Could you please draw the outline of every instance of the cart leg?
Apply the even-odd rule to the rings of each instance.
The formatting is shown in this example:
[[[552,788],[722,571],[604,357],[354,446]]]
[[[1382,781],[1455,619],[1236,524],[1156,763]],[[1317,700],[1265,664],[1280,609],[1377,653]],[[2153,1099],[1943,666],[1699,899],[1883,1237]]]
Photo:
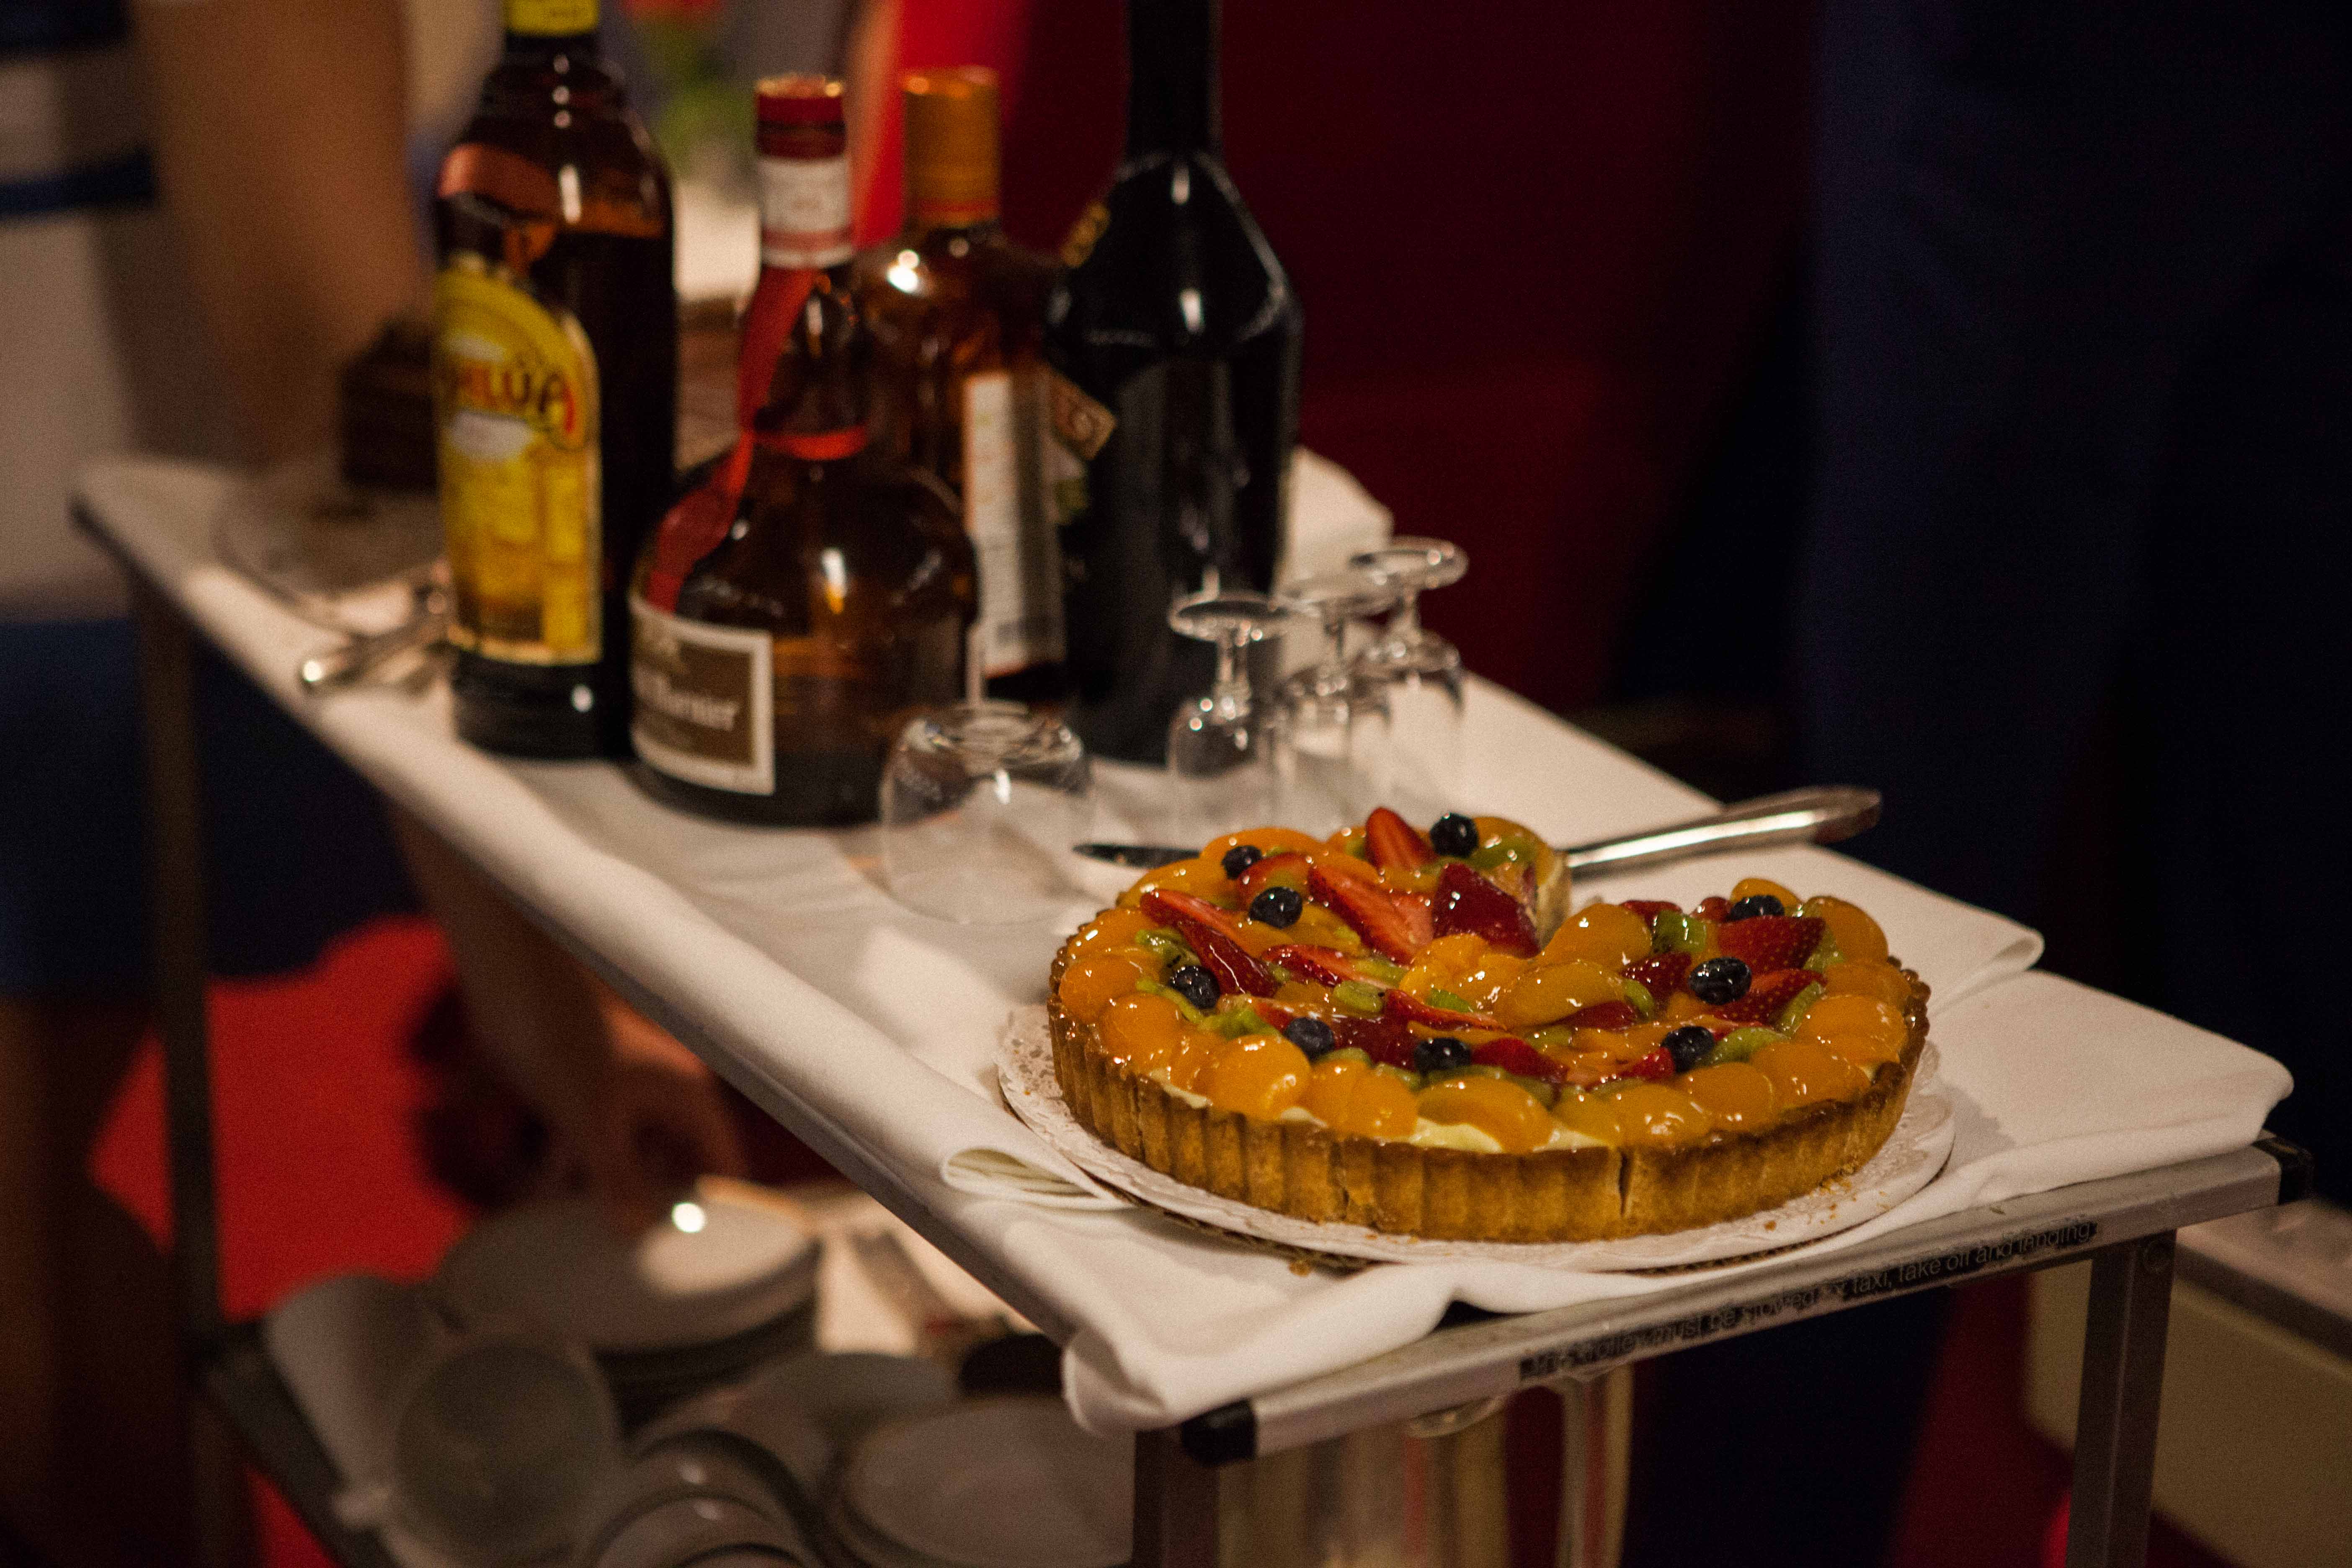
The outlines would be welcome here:
[[[193,1369],[222,1327],[205,984],[206,958],[201,805],[194,720],[194,644],[184,620],[152,589],[133,584],[149,820],[154,1000],[164,1068],[173,1244],[172,1263],[184,1354]],[[205,1568],[232,1568],[247,1556],[241,1470],[226,1434],[190,1376],[187,1402],[194,1537]]]
[[[2106,1248],[2095,1255],[2077,1419],[2066,1561],[2069,1568],[2138,1568],[2145,1561],[2175,1245],[2171,1232]]]
[[[1216,1568],[1218,1539],[1218,1474],[1183,1452],[1175,1427],[1139,1433],[1135,1440],[1132,1568]]]
[[[1563,1401],[1563,1469],[1556,1561],[1558,1568],[1617,1568],[1621,1559],[1629,1481],[1633,1374],[1632,1366],[1622,1364],[1591,1378],[1567,1378],[1555,1384]]]

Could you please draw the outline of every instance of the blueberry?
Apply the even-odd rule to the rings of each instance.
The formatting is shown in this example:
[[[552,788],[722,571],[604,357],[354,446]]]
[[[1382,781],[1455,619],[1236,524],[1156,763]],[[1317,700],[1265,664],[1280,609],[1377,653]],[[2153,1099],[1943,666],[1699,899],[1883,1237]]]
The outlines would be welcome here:
[[[1786,907],[1777,896],[1767,893],[1748,895],[1731,904],[1723,918],[1727,923],[1761,916],[1782,916],[1787,913]]]
[[[1196,1008],[1206,1012],[1215,1005],[1222,991],[1218,982],[1207,969],[1198,964],[1183,964],[1169,973],[1165,983]]]
[[[1478,829],[1471,818],[1459,814],[1449,814],[1439,818],[1430,828],[1429,838],[1432,847],[1441,855],[1466,858],[1479,847]]]
[[[1299,919],[1304,906],[1303,897],[1297,889],[1284,886],[1272,886],[1261,889],[1249,903],[1246,912],[1252,919],[1279,928],[1289,928]]]
[[[1736,1001],[1748,992],[1753,977],[1749,965],[1743,960],[1731,956],[1720,956],[1699,963],[1691,972],[1685,983],[1689,990],[1703,1002],[1712,1005],[1720,1005]]]
[[[1412,1059],[1413,1069],[1424,1075],[1455,1070],[1472,1065],[1473,1049],[1461,1039],[1451,1037],[1437,1037],[1419,1041],[1416,1045]]]
[[[1284,1027],[1282,1034],[1313,1062],[1335,1048],[1337,1039],[1329,1024],[1318,1018],[1302,1016],[1295,1018]]]
[[[1220,866],[1228,879],[1238,877],[1264,858],[1262,850],[1252,845],[1239,845],[1228,850],[1222,858]]]
[[[1706,1028],[1694,1025],[1678,1027],[1667,1034],[1660,1043],[1671,1055],[1676,1071],[1688,1071],[1712,1052],[1717,1043],[1714,1036]]]

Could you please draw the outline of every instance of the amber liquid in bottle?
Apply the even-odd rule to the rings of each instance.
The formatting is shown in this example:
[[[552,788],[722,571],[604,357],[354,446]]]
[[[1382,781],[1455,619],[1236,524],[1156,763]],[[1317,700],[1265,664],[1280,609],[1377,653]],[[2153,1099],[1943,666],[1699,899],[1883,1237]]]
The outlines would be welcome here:
[[[459,734],[486,749],[540,757],[627,756],[630,732],[625,575],[673,489],[677,374],[677,328],[669,175],[595,44],[595,0],[508,0],[505,53],[486,79],[478,109],[441,168],[434,218],[439,260],[435,356],[442,501],[456,588],[453,689]]]
[[[1060,561],[1051,516],[1044,500],[1039,447],[1044,419],[1041,347],[1044,307],[1054,279],[1053,263],[1008,241],[999,223],[999,106],[995,74],[979,67],[910,72],[903,79],[907,208],[902,233],[857,258],[856,298],[875,340],[877,363],[876,437],[955,491],[979,562],[979,618],[976,651],[989,697],[1024,701],[1055,701],[1065,694]]]
[[[917,709],[959,699],[975,599],[973,556],[951,498],[931,476],[909,468],[868,437],[866,338],[848,294],[821,283],[802,301],[776,366],[772,398],[755,421],[751,463],[733,523],[717,543],[656,535],[638,567],[634,629],[637,747],[648,788],[676,805],[739,820],[803,826],[854,825],[877,815],[881,768],[895,738]]]

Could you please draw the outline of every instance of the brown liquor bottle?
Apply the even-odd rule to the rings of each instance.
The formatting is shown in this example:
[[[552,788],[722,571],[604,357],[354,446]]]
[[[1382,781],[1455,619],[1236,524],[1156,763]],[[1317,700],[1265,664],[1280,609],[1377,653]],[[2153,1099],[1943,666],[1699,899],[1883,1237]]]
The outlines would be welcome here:
[[[662,798],[713,816],[783,825],[832,826],[875,816],[882,766],[894,739],[916,710],[961,698],[975,595],[973,553],[945,487],[868,439],[867,342],[851,297],[821,279],[802,302],[777,362],[771,398],[754,422],[751,462],[732,525],[716,543],[664,531],[649,542],[633,583],[635,740],[648,787]]]
[[[486,79],[478,110],[441,167],[434,217],[438,258],[433,351],[440,495],[455,592],[453,690],[459,734],[490,750],[542,757],[626,756],[629,732],[625,575],[673,487],[678,344],[669,180],[660,158],[596,47],[597,0],[506,0],[505,53]]]
[[[1064,685],[1061,565],[1041,468],[1043,311],[1054,278],[1052,263],[1009,242],[999,225],[998,90],[994,73],[980,67],[911,72],[903,78],[907,209],[901,234],[858,257],[857,299],[877,342],[878,440],[955,489],[979,563],[979,657],[989,696],[1027,701],[1057,700]]]

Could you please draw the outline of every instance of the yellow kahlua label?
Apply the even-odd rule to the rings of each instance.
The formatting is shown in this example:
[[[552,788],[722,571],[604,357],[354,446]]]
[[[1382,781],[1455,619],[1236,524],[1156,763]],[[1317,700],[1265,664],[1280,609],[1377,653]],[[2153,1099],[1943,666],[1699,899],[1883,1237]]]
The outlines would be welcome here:
[[[507,32],[542,37],[562,37],[594,31],[598,24],[598,0],[504,0],[504,23]]]
[[[577,320],[462,251],[450,258],[436,279],[433,352],[440,500],[456,602],[450,640],[488,658],[537,665],[589,663],[600,656],[601,552],[598,386],[593,352]]]

